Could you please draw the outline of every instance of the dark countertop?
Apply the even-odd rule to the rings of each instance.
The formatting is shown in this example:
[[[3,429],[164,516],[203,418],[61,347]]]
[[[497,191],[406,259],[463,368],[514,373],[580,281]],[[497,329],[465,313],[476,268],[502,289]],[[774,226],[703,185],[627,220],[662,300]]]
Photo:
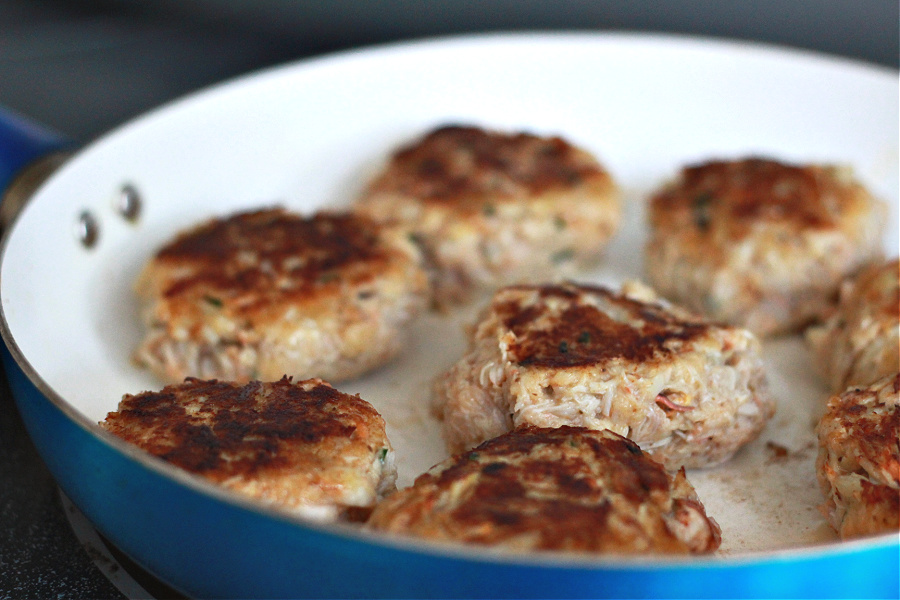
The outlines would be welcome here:
[[[637,3],[593,0],[556,2],[497,0],[475,3],[455,1],[428,4],[410,0],[375,2],[344,0],[322,3],[267,0],[254,2],[196,0],[190,3],[162,0],[152,3],[97,1],[0,0],[0,104],[29,116],[82,143],[151,108],[196,89],[256,69],[328,51],[374,43],[471,31],[549,29],[661,31],[755,40],[821,51],[897,68],[900,61],[900,6],[885,0],[794,0],[749,0],[736,3],[718,0],[674,0]],[[29,440],[4,379],[0,380],[0,598],[120,598],[124,595],[107,578],[73,532],[55,484]],[[147,585],[157,597],[171,595],[171,591]]]

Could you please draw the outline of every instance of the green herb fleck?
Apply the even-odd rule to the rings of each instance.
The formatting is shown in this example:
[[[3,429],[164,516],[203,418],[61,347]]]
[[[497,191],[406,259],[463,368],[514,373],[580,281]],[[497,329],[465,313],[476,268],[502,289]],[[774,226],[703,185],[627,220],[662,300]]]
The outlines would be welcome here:
[[[714,198],[711,193],[704,191],[699,194],[694,198],[693,205],[693,211],[694,221],[697,227],[702,231],[708,230],[711,220],[711,204]]]
[[[573,249],[569,248],[558,251],[551,255],[551,260],[554,264],[558,264],[573,259],[575,254]]]
[[[482,211],[485,216],[495,216],[497,213],[497,209],[495,205],[490,203],[487,203],[482,206]]]
[[[469,452],[467,456],[468,459],[473,461],[477,461],[478,460],[480,456],[478,452]]]
[[[703,306],[706,313],[713,314],[717,313],[721,308],[721,304],[716,296],[712,294],[705,294],[702,299]]]
[[[388,449],[387,448],[383,448],[379,451],[378,458],[381,463],[385,463],[386,457],[388,453]]]
[[[223,301],[219,298],[209,295],[205,295],[203,298],[205,302],[217,308],[221,308],[223,305]]]
[[[587,331],[582,331],[577,338],[577,342],[580,344],[586,344],[590,343],[591,339],[590,333]]]
[[[559,352],[564,354],[569,352],[569,347],[567,341],[563,340],[559,344],[558,348]]]
[[[557,230],[564,230],[567,226],[567,222],[562,216],[556,215],[554,218],[554,224]]]

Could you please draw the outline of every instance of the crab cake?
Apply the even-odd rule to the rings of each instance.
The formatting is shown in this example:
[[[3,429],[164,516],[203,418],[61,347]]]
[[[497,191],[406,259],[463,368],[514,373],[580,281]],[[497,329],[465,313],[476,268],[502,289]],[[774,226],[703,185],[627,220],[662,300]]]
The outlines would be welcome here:
[[[475,327],[467,353],[435,382],[434,410],[442,421],[444,438],[453,453],[525,424],[546,427],[569,425],[610,430],[630,438],[669,469],[712,466],[728,459],[738,448],[756,437],[774,412],[756,336],[744,329],[714,324],[655,299],[651,290],[639,284],[626,285],[627,296],[600,287],[569,285],[513,286],[499,290]]]
[[[243,381],[254,379],[275,380],[286,374],[301,379],[316,377],[335,381],[356,377],[389,361],[402,348],[407,323],[428,304],[428,284],[417,249],[403,235],[379,226],[362,216],[320,213],[307,218],[277,208],[237,214],[208,222],[182,234],[160,250],[143,271],[136,284],[147,332],[135,355],[135,361],[168,382],[177,383],[187,376]]]
[[[485,442],[473,451],[452,457],[418,478],[411,487],[398,491],[377,505],[366,525],[373,529],[431,539],[491,546],[516,552],[547,550],[609,554],[680,554],[713,552],[720,544],[720,529],[708,515],[682,470],[673,475],[643,453],[636,444],[614,433],[573,427],[549,428],[524,427]]]
[[[831,525],[843,539],[885,532],[897,532],[900,527],[900,402],[897,395],[900,390],[900,372],[896,372],[868,387],[850,388],[830,399],[825,413],[818,425],[819,451],[816,465],[818,481],[827,501],[821,509]]]
[[[820,372],[834,391],[839,392],[853,385],[867,385],[898,370],[900,366],[900,288],[900,261],[896,259],[872,264],[859,273],[854,279],[846,281],[841,287],[836,311],[823,324],[807,329],[806,337]]]
[[[649,212],[650,235],[645,248],[645,268],[648,281],[660,294],[710,318],[746,327],[761,337],[796,331],[821,315],[833,301],[841,281],[880,254],[884,206],[853,178],[849,169],[815,165],[797,166],[766,159],[752,158],[735,161],[715,161],[684,168],[679,178],[659,191],[650,201]]]
[[[395,488],[396,473],[392,448],[386,436],[384,420],[370,404],[357,396],[341,393],[320,379],[293,382],[287,377],[272,383],[254,381],[247,384],[189,379],[180,384],[167,386],[160,391],[123,396],[116,412],[111,412],[100,425],[112,433],[158,457],[224,487],[311,518],[330,520],[373,506],[379,497]]]
[[[610,176],[592,155],[559,137],[541,137],[527,133],[502,133],[473,127],[447,126],[432,131],[423,138],[395,152],[385,170],[374,180],[356,204],[356,210],[380,222],[401,226],[421,246],[431,272],[436,304],[445,305],[470,299],[479,292],[508,283],[571,275],[576,269],[598,261],[607,242],[619,226],[621,209],[618,190]]]

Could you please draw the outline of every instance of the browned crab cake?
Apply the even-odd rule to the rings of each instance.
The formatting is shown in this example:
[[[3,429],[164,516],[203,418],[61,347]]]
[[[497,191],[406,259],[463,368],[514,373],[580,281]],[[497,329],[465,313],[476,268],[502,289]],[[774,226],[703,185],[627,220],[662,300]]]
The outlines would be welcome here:
[[[116,412],[109,413],[101,427],[159,458],[229,489],[314,519],[331,520],[369,508],[384,494],[395,489],[396,472],[392,448],[386,436],[384,420],[369,403],[353,395],[342,393],[317,378],[293,383],[288,377],[272,383],[255,381],[246,384],[188,379],[181,384],[167,386],[160,391],[123,396]]]
[[[822,510],[829,522],[843,539],[892,531],[896,533],[900,527],[900,402],[897,395],[900,390],[900,372],[877,381],[869,387],[851,388],[831,398],[825,414],[818,425],[819,451],[816,464],[818,480],[826,500]]]
[[[401,349],[407,324],[428,303],[427,278],[419,263],[418,250],[403,236],[360,216],[322,213],[306,218],[281,209],[268,209],[215,219],[182,234],[159,251],[141,273],[135,288],[142,301],[146,335],[135,354],[136,363],[152,370],[165,381],[175,383],[188,376],[244,381],[252,379],[275,380],[286,374],[299,378],[319,377],[335,381],[355,377],[387,362]]]
[[[383,173],[373,180],[356,205],[356,210],[380,222],[400,225],[422,246],[432,277],[436,303],[440,305],[471,299],[475,293],[506,283],[547,279],[555,275],[571,275],[575,269],[596,262],[619,224],[621,210],[618,190],[612,179],[592,155],[558,137],[541,137],[527,133],[509,134],[462,126],[447,126],[436,129],[418,141],[395,152]]]
[[[806,331],[806,337],[820,372],[834,391],[841,391],[852,385],[867,385],[896,371],[900,366],[900,261],[896,259],[872,264],[841,286],[836,311],[825,322]]]
[[[568,425],[611,430],[633,440],[670,469],[710,466],[728,460],[739,447],[756,438],[774,411],[757,339],[746,329],[717,325],[655,300],[651,290],[636,283],[626,287],[627,296],[598,287],[569,285],[515,286],[499,290],[474,329],[468,352],[435,383],[434,406],[451,452],[460,451],[523,424],[549,427]]]
[[[520,428],[484,443],[472,451],[452,457],[418,478],[411,487],[398,491],[377,505],[366,525],[373,529],[435,540],[487,545],[517,552],[540,550],[618,554],[658,553],[663,554],[710,553],[720,545],[720,528],[707,514],[682,469],[673,475],[643,453],[635,443],[612,432],[564,426],[559,428]]]
[[[645,268],[649,283],[662,295],[711,318],[746,327],[763,336],[795,331],[822,314],[832,301],[842,280],[879,254],[884,206],[853,178],[850,170],[818,165],[797,166],[766,159],[752,158],[743,160],[708,162],[683,169],[679,178],[659,191],[649,202],[650,235],[645,250]]]

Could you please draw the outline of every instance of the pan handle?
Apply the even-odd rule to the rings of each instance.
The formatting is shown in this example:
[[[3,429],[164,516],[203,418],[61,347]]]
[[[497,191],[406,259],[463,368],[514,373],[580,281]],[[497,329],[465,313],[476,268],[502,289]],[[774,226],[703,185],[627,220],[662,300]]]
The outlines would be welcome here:
[[[59,133],[36,123],[9,109],[0,107],[0,232],[5,231],[32,194],[44,180],[66,160],[74,148],[74,144]]]

